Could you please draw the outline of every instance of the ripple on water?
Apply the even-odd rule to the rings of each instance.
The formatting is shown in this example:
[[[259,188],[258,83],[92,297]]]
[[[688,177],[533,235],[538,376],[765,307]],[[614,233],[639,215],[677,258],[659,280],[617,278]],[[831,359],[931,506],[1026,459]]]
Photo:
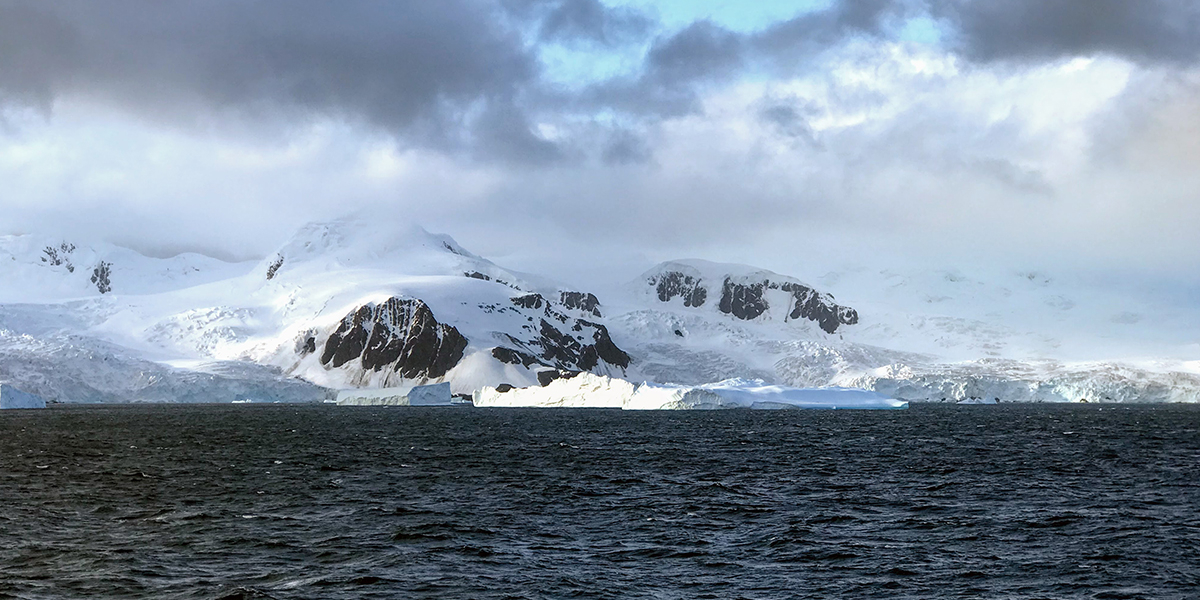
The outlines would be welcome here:
[[[777,598],[810,597],[901,598],[956,597],[1191,598],[1200,586],[1200,435],[1200,407],[997,406],[987,412],[918,404],[903,412],[813,411],[625,414],[618,411],[454,410],[426,409],[364,411],[325,406],[180,406],[62,407],[0,418],[0,575],[0,597],[237,599],[466,597],[475,598]]]

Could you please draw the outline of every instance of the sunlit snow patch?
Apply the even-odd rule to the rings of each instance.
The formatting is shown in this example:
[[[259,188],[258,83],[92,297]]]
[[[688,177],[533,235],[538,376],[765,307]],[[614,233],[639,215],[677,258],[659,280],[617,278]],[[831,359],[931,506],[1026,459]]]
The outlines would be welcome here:
[[[700,386],[685,386],[645,383],[637,385],[624,380],[584,373],[568,379],[558,379],[543,387],[513,388],[509,389],[488,387],[476,392],[474,397],[475,405],[482,407],[561,407],[584,408],[621,408],[627,410],[695,410],[737,408],[768,409],[801,408],[846,409],[904,409],[909,405],[906,401],[892,399],[870,391],[841,388],[795,388],[766,384],[759,380],[733,379]]]

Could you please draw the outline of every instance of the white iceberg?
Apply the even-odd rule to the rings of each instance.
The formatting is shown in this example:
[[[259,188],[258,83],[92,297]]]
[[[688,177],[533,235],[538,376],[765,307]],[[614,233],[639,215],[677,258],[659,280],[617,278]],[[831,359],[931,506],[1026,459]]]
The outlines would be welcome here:
[[[838,409],[903,409],[908,407],[907,401],[893,399],[870,391],[844,388],[796,388],[766,384],[760,380],[733,379],[699,386],[686,386],[646,383],[636,385],[625,380],[585,373],[573,377],[555,380],[545,387],[509,388],[483,388],[474,394],[475,405],[481,407],[510,407],[619,408],[626,410],[697,410],[739,408],[765,409],[803,408]]]
[[[345,390],[338,392],[337,405],[364,406],[448,406],[452,404],[452,397],[449,382],[428,385],[418,385],[373,389],[365,389]]]
[[[38,396],[24,392],[6,383],[0,383],[0,409],[38,409],[45,408],[46,404],[45,400]]]
[[[773,409],[807,408],[812,409],[903,409],[908,407],[907,401],[893,399],[871,391],[847,388],[799,388],[765,384],[762,380],[730,379],[719,382],[698,386],[676,386],[645,383],[639,387],[623,408],[630,410],[682,410],[734,408]]]
[[[623,408],[638,387],[629,381],[583,372],[568,378],[556,379],[544,387],[511,388],[507,387],[486,387],[474,393],[474,403],[476,407],[601,408]]]

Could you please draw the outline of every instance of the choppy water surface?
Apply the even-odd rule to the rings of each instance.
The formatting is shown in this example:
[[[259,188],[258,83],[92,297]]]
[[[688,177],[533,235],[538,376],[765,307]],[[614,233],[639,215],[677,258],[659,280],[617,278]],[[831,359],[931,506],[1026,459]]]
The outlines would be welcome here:
[[[913,406],[909,411],[829,411],[664,413],[570,410],[417,409],[279,405],[76,407],[0,414],[0,598],[832,598],[1197,598],[1200,586],[1200,406]]]

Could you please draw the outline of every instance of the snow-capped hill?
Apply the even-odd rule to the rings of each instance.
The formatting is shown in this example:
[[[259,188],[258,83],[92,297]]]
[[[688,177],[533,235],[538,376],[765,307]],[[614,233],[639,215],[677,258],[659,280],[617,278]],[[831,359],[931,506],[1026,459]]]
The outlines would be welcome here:
[[[305,226],[271,255],[253,263],[227,263],[194,254],[159,259],[111,244],[77,244],[29,236],[0,238],[0,330],[12,344],[6,364],[25,364],[28,372],[8,374],[50,399],[76,401],[148,400],[150,390],[179,390],[197,378],[190,373],[200,364],[252,364],[269,368],[243,372],[259,386],[248,397],[262,398],[261,389],[276,389],[294,399],[309,393],[308,388],[281,387],[269,379],[279,373],[327,388],[374,387],[449,381],[456,392],[470,392],[480,385],[536,383],[539,370],[557,369],[621,375],[631,359],[608,334],[598,297],[542,278],[505,269],[469,251],[449,236],[433,234],[415,226],[343,220]],[[18,360],[17,356],[46,356],[64,347],[81,349],[65,355],[71,364],[55,369],[48,360]],[[76,373],[111,373],[111,380],[92,385]],[[123,384],[156,372],[150,387]],[[228,382],[226,374],[206,374],[212,381]]]
[[[467,250],[448,235],[431,233],[416,225],[376,223],[357,219],[345,219],[331,222],[307,224],[277,250],[260,263],[256,270],[268,281],[296,272],[311,274],[326,271],[337,272],[355,269],[370,269],[411,276],[463,276],[498,282],[515,290],[547,292],[558,288],[553,282],[534,276],[505,269]]]
[[[448,236],[431,234],[418,226],[407,224],[379,225],[356,219],[346,219],[337,221],[307,224],[295,233],[276,253],[287,261],[296,262],[320,261],[325,265],[338,267],[391,266],[398,260],[411,259],[420,254],[426,260],[405,265],[405,269],[438,270],[452,262],[437,260],[443,250],[452,255],[476,259],[480,258],[464,250]],[[429,252],[432,248],[440,252]]]
[[[271,308],[259,312],[278,323],[279,333],[242,351],[303,378],[332,387],[380,387],[450,381],[456,392],[469,392],[480,382],[524,384],[535,380],[540,369],[619,372],[629,364],[629,356],[614,343],[602,322],[601,302],[594,294],[573,290],[549,280],[505,269],[465,249],[449,236],[432,234],[416,226],[381,227],[357,219],[308,225],[253,270],[258,297]]]
[[[837,304],[830,294],[820,292],[797,279],[744,265],[716,263],[699,260],[681,260],[662,263],[642,275],[643,294],[656,297],[659,302],[680,304],[684,307],[700,309],[708,308],[744,321],[756,320],[785,322],[803,319],[815,322],[825,333],[835,333],[841,326],[857,324],[859,317],[855,309]]]
[[[0,289],[0,302],[49,302],[114,294],[148,294],[180,289],[227,278],[245,271],[246,266],[192,253],[186,253],[167,258],[150,257],[128,248],[105,243],[86,244],[45,236],[21,235],[17,236],[0,236],[0,279],[6,283]]]
[[[572,372],[695,386],[735,377],[797,387],[845,386],[873,390],[901,400],[1170,401],[1200,401],[1200,370],[1189,312],[1123,296],[1095,293],[1073,281],[1036,272],[922,271],[902,274],[865,268],[830,272],[818,278],[820,290],[798,279],[748,266],[689,260],[662,263],[612,298],[502,267],[467,250],[453,239],[414,226],[346,220],[308,225],[259,262],[229,263],[192,253],[158,259],[120,246],[29,235],[0,237],[0,377],[51,401],[87,402],[323,399],[331,388],[397,387],[445,382],[458,394],[505,384],[520,386]],[[1064,339],[1096,348],[1096,356],[1067,354]],[[1161,352],[1119,355],[1102,345],[1106,340],[1121,349],[1148,348]],[[853,308],[837,303],[829,290],[852,300]]]

